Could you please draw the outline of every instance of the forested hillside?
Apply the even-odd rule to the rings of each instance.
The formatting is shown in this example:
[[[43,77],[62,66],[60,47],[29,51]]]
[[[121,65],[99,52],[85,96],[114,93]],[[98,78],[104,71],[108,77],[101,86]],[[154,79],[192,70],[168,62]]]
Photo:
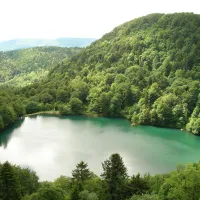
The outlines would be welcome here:
[[[185,128],[195,134],[200,134],[200,43],[200,16],[192,13],[177,13],[175,14],[153,14],[130,21],[116,28],[111,32],[105,35],[70,60],[60,65],[56,66],[42,83],[23,88],[22,92],[32,105],[34,104],[34,109],[27,111],[32,112],[40,110],[42,105],[46,105],[49,109],[55,109],[64,114],[97,114],[105,116],[121,116],[131,120],[133,124],[146,124],[158,126],[178,128]]]
[[[195,134],[200,134],[200,23],[200,16],[192,13],[177,13],[175,14],[153,14],[142,17],[126,23],[116,28],[111,32],[105,35],[88,47],[82,50],[78,55],[55,66],[50,72],[48,76],[41,81],[32,85],[23,88],[14,93],[24,100],[21,101],[26,113],[32,113],[40,111],[54,110],[58,111],[62,114],[80,114],[124,117],[132,121],[132,125],[142,124],[185,129]]]
[[[77,54],[81,51],[81,48],[71,48],[51,47],[36,47],[34,48],[19,50],[4,52],[0,52],[0,85],[9,85],[22,87],[27,85],[31,83],[37,82],[46,75],[49,71],[53,67],[64,59],[67,59]]]

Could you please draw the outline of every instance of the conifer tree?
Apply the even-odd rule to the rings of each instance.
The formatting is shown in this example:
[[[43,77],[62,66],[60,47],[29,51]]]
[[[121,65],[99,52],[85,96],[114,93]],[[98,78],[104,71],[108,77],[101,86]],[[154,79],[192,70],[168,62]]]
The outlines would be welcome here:
[[[84,181],[90,178],[91,177],[91,173],[89,169],[88,170],[88,166],[86,162],[85,164],[82,160],[81,162],[77,164],[76,169],[72,171],[72,176],[74,180],[75,181],[76,181],[80,184],[82,185]]]
[[[127,171],[122,159],[119,154],[112,154],[108,160],[104,161],[103,165],[102,163],[103,171],[104,171],[102,175],[101,175],[103,179],[103,186],[106,200],[119,200],[124,199],[125,195],[127,179],[128,178]]]
[[[2,200],[20,200],[21,198],[21,194],[19,182],[16,176],[12,167],[9,162],[5,162],[2,166],[0,173],[0,186],[1,192],[0,192]]]

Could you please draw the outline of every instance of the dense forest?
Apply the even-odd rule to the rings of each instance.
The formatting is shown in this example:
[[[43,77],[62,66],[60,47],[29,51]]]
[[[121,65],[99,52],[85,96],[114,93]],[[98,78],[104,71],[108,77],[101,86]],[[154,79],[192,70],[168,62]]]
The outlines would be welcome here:
[[[176,170],[167,174],[153,175],[147,174],[141,175],[139,174],[128,176],[128,172],[122,158],[119,154],[112,154],[107,160],[102,163],[102,173],[100,177],[96,175],[89,169],[88,164],[82,161],[76,165],[75,169],[72,172],[72,177],[61,176],[52,182],[46,181],[40,182],[36,172],[28,168],[22,168],[18,166],[12,165],[8,161],[0,165],[0,199],[5,200],[199,200],[200,194],[200,163],[189,164],[185,166],[181,165],[178,165]]]
[[[68,49],[61,49],[54,47],[43,47],[0,53],[0,78],[2,86],[0,88],[0,131],[11,125],[17,120],[26,114],[35,113],[41,111],[51,111],[66,115],[94,115],[118,117],[123,117],[130,120],[133,125],[141,124],[185,129],[195,134],[200,134],[200,16],[192,13],[177,13],[175,14],[153,14],[142,17],[123,24],[82,50],[78,48]],[[62,176],[53,181],[40,181],[35,171],[11,164],[7,162],[0,164],[0,200],[200,200],[200,163],[187,164],[186,166],[178,165],[176,170],[166,174],[155,175],[145,174],[129,174],[121,156],[113,153],[107,160],[102,163],[102,173],[99,177],[91,171],[87,163],[80,161],[72,172],[72,177]],[[40,77],[38,72],[44,73]]]
[[[4,52],[0,52],[0,85],[9,85],[16,86],[20,87],[25,86],[31,83],[38,82],[42,78],[47,75],[50,69],[52,68],[62,60],[67,59],[78,54],[81,50],[81,48],[71,48],[51,47],[36,47],[27,49],[11,51]]]
[[[195,134],[200,134],[200,28],[200,15],[189,13],[178,13],[174,14],[153,14],[142,17],[123,24],[93,43],[88,47],[84,49],[77,55],[68,60],[61,62],[52,69],[47,76],[39,82],[23,88],[12,91],[16,97],[10,97],[0,94],[0,98],[4,98],[3,102],[9,102],[10,108],[18,113],[14,107],[13,99],[19,98],[19,101],[24,108],[25,113],[34,113],[40,111],[52,110],[68,115],[75,114],[98,115],[102,116],[123,117],[131,120],[133,125],[141,124],[145,124],[157,126],[185,129]],[[6,116],[9,112],[0,111],[4,129],[8,123],[4,123]],[[2,106],[2,101],[0,101],[0,110],[4,109]]]
[[[26,112],[23,100],[19,95],[17,95],[12,91],[8,89],[4,90],[1,89],[0,92],[0,131],[11,125],[22,116],[26,113]]]
[[[196,134],[200,134],[200,35],[200,16],[192,13],[178,13],[174,14],[153,14],[142,17],[126,23],[118,27],[95,42],[68,61],[58,65],[49,73],[48,77],[39,84],[35,84],[22,89],[25,98],[28,98],[32,103],[49,105],[49,108],[57,110],[64,114],[92,114],[96,113],[103,116],[120,116],[129,119],[135,124],[147,124],[152,125],[186,129]]]

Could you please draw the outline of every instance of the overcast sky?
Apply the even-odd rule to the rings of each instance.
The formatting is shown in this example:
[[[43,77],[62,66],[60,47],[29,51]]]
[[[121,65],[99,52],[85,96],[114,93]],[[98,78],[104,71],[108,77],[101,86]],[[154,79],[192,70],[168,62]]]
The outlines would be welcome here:
[[[194,12],[195,13],[200,13],[200,0],[0,0],[0,41],[19,38],[47,38],[70,37],[89,37],[98,38],[107,32],[111,31],[114,27],[132,19],[152,13]]]

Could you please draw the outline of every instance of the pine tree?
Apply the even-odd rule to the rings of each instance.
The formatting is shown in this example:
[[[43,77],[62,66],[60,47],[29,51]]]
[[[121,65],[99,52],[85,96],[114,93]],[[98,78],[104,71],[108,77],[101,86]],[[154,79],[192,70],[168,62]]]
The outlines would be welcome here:
[[[1,192],[0,192],[2,200],[19,200],[21,199],[21,195],[20,186],[16,176],[12,167],[9,162],[5,162],[2,166],[0,174],[0,186]]]
[[[121,158],[119,154],[112,154],[108,160],[106,160],[102,165],[104,173],[101,175],[103,179],[103,185],[105,198],[108,200],[119,200],[124,199],[125,195],[126,185],[128,176],[127,174],[127,170],[123,162],[122,157]]]
[[[76,169],[72,171],[72,176],[74,180],[75,181],[82,185],[84,181],[90,178],[91,178],[91,173],[89,169],[87,168],[88,166],[86,162],[85,164],[82,160],[81,162],[77,164]]]

